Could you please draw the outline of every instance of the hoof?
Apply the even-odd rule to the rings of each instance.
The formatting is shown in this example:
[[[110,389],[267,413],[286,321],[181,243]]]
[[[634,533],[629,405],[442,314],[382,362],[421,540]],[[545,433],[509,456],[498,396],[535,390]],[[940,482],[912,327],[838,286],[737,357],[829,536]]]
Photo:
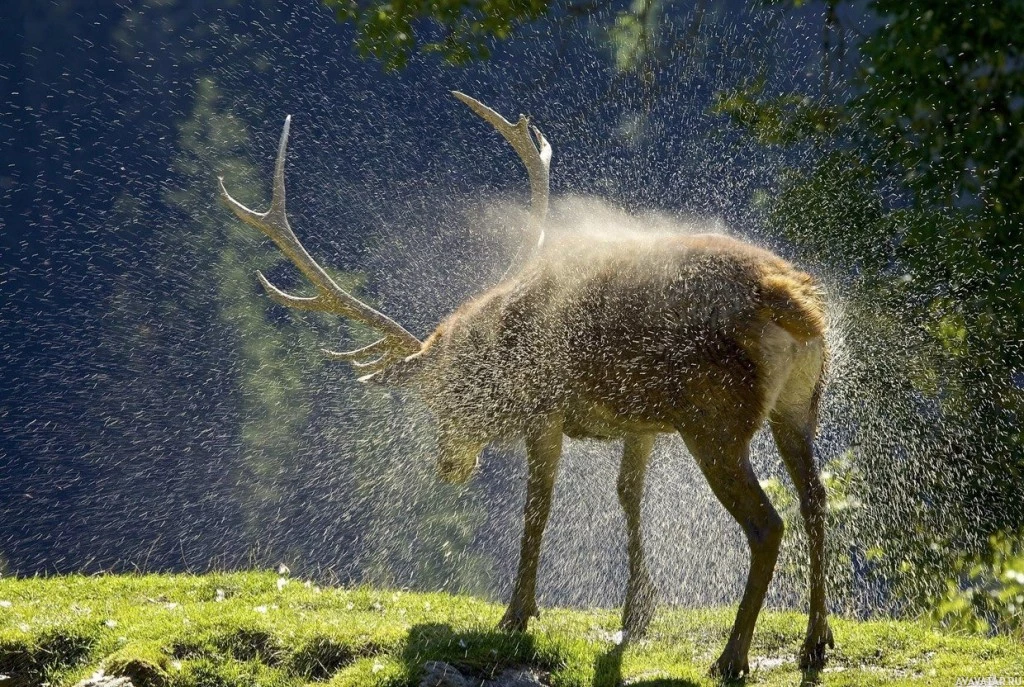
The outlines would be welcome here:
[[[646,634],[647,629],[655,614],[656,606],[657,590],[646,570],[646,566],[631,573],[624,604],[622,621],[623,635],[624,642],[643,638]]]
[[[824,667],[826,660],[826,648],[835,648],[834,639],[830,628],[826,624],[824,632],[808,634],[801,649],[799,657],[799,666],[801,670],[819,670]]]
[[[653,609],[651,614],[631,621],[623,623],[622,634],[622,642],[626,644],[644,639],[647,635],[647,630],[653,616]]]
[[[746,675],[749,675],[749,665],[746,656],[741,657],[734,655],[727,650],[710,668],[709,673],[711,677],[723,680],[736,680]]]
[[[498,630],[506,632],[526,632],[530,617],[534,617],[538,615],[536,607],[531,610],[517,608],[514,606],[509,606],[498,625]]]

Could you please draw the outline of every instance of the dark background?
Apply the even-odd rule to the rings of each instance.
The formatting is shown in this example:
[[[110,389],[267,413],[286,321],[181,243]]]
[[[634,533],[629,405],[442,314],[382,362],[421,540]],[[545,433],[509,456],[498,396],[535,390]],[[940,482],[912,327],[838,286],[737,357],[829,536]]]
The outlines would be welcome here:
[[[511,115],[529,113],[554,144],[553,193],[561,197],[599,197],[630,213],[659,212],[681,225],[727,228],[791,255],[789,244],[764,227],[756,194],[774,193],[783,167],[810,163],[821,153],[812,144],[774,151],[754,144],[709,110],[715,93],[763,74],[767,92],[816,91],[821,77],[822,9],[762,7],[739,1],[668,5],[678,28],[653,86],[621,77],[597,24],[543,20],[497,50],[489,62],[456,69],[422,56],[396,75],[354,55],[352,29],[315,2],[18,2],[4,3],[0,31],[0,555],[4,570],[19,574],[141,570],[187,570],[287,563],[304,575],[501,594],[510,580],[520,525],[523,468],[514,447],[489,451],[481,474],[466,491],[437,485],[431,472],[429,432],[399,398],[371,398],[355,388],[349,370],[319,361],[315,348],[365,336],[324,322],[304,322],[274,308],[260,295],[253,271],[266,263],[285,284],[298,284],[257,237],[234,225],[214,199],[218,173],[247,201],[261,206],[283,115],[294,114],[288,173],[290,214],[305,244],[326,264],[366,279],[362,292],[421,337],[462,299],[498,280],[519,240],[505,211],[484,208],[524,200],[525,175],[504,143],[446,94],[455,87]],[[743,544],[674,438],[663,441],[645,501],[654,564],[670,600],[699,602],[730,597],[742,573]],[[573,443],[567,453],[546,550],[544,582],[548,600],[573,603],[617,602],[623,569],[622,525],[612,490],[615,461],[613,447]],[[845,387],[837,383],[828,403],[820,451],[826,461],[850,444]],[[820,263],[809,266],[841,294],[847,273]],[[779,472],[771,449],[761,441],[757,457],[766,476]],[[844,8],[845,27],[864,31],[865,13]]]

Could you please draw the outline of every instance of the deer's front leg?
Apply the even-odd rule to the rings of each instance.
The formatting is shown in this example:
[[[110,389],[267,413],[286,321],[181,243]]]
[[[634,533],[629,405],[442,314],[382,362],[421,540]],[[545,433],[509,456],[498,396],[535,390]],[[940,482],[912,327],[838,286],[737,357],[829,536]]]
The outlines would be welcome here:
[[[537,615],[536,594],[536,580],[543,534],[550,511],[555,478],[562,445],[562,425],[560,417],[551,417],[527,436],[528,476],[524,531],[521,544],[521,554],[517,576],[510,604],[499,625],[500,629],[508,631],[525,631],[529,618]]]
[[[629,434],[625,439],[624,450],[617,483],[617,491],[620,504],[624,512],[627,529],[627,548],[629,568],[629,579],[624,603],[622,623],[624,638],[628,640],[642,637],[654,615],[656,592],[647,567],[643,549],[641,527],[641,506],[646,470],[655,439],[654,434]]]

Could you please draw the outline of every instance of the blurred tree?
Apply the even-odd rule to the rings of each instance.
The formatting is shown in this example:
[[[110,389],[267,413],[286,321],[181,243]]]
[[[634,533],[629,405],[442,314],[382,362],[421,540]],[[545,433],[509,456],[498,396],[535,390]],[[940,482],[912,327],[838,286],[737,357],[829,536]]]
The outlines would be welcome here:
[[[885,22],[884,27],[867,37],[860,49],[866,63],[859,80],[863,91],[850,105],[871,118],[865,122],[884,147],[885,155],[900,166],[921,204],[975,208],[997,215],[1022,212],[1024,201],[1020,172],[1024,167],[1024,68],[1021,64],[1024,33],[1024,3],[1019,0],[982,0],[954,2],[875,0],[871,7]]]
[[[211,77],[198,79],[191,114],[179,124],[179,136],[171,166],[176,181],[165,190],[163,200],[168,216],[149,270],[170,277],[171,285],[158,296],[150,292],[153,284],[147,280],[125,280],[112,297],[121,337],[127,337],[136,353],[128,362],[137,373],[138,383],[161,394],[164,402],[189,390],[194,411],[216,414],[226,424],[221,431],[235,437],[237,455],[230,462],[233,502],[218,504],[241,515],[236,541],[266,548],[275,530],[299,504],[289,504],[287,483],[296,468],[297,457],[307,450],[311,383],[321,363],[316,342],[325,326],[311,327],[296,317],[271,309],[253,278],[256,268],[272,274],[283,261],[277,253],[215,203],[216,172],[224,173],[237,196],[260,207],[270,193],[259,180],[266,176],[243,155],[248,143],[247,125],[231,111]],[[145,210],[125,195],[118,201],[116,218],[124,226],[142,226]],[[199,447],[225,452],[223,443],[197,441],[195,460],[214,460]],[[359,282],[355,276],[337,276],[350,289]],[[197,385],[208,387],[211,397],[203,403]],[[193,484],[194,498],[202,492],[202,485]],[[189,431],[185,428],[165,427],[165,431]],[[178,469],[188,472],[180,455]]]
[[[207,304],[233,336],[231,368],[235,377],[241,444],[239,494],[250,529],[247,538],[255,541],[286,505],[278,482],[287,476],[297,453],[302,453],[310,412],[308,393],[310,371],[321,366],[315,331],[291,314],[274,313],[252,280],[255,269],[272,274],[284,259],[253,232],[218,207],[210,208],[215,170],[231,180],[234,195],[256,208],[266,204],[271,191],[255,180],[265,177],[242,154],[249,137],[244,123],[226,107],[213,80],[207,76],[198,82],[192,114],[181,124],[178,154],[173,164],[181,185],[166,193],[166,201],[181,218],[180,239],[185,240],[195,271],[189,289],[214,293],[216,301]],[[340,283],[351,290],[358,279],[341,276]],[[181,259],[177,252],[163,255],[165,260]]]
[[[142,385],[191,405],[191,414],[216,415],[224,425],[218,442],[193,441],[195,445],[226,454],[232,491],[230,503],[215,504],[222,513],[232,513],[231,536],[250,550],[249,564],[288,561],[296,573],[322,570],[377,582],[486,593],[487,559],[467,552],[483,510],[458,503],[433,475],[433,458],[423,454],[424,431],[399,425],[400,411],[387,399],[356,384],[347,367],[328,363],[319,351],[323,341],[337,340],[339,328],[359,346],[375,340],[372,332],[335,317],[280,308],[267,298],[254,275],[258,269],[289,291],[301,294],[309,286],[266,239],[216,202],[217,176],[222,175],[234,196],[250,207],[264,208],[270,200],[270,169],[253,164],[250,132],[265,118],[259,102],[260,77],[279,66],[249,34],[232,31],[227,13],[209,24],[173,1],[151,0],[135,5],[121,21],[117,41],[122,54],[133,59],[151,43],[184,45],[178,59],[193,64],[197,77],[187,116],[178,123],[169,166],[173,176],[157,206],[146,208],[126,193],[118,200],[119,220],[142,234],[153,216],[162,219],[149,271],[174,282],[158,294],[145,293],[153,284],[127,279],[113,299],[123,333],[140,353],[129,361]],[[252,76],[228,93],[217,84],[209,51],[187,47],[216,32],[237,34],[230,62],[251,65]],[[363,275],[334,271],[328,258],[321,262],[341,287],[356,293],[363,286]],[[203,484],[192,484],[187,497],[202,500]],[[333,540],[325,551],[316,551],[318,538]],[[189,459],[200,462],[209,456],[198,448]],[[193,37],[194,41],[170,41],[166,34]],[[174,467],[186,471],[186,458],[177,455]],[[191,426],[172,428],[188,436]],[[267,1],[261,11],[279,11]],[[340,372],[349,383],[337,383]]]

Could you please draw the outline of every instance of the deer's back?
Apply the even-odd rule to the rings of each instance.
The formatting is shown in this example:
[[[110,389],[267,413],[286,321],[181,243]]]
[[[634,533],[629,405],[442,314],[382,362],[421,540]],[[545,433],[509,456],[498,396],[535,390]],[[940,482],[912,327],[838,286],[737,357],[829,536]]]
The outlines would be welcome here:
[[[672,430],[682,418],[748,409],[756,415],[764,405],[763,381],[770,363],[762,340],[768,332],[781,332],[795,343],[823,337],[824,325],[821,302],[811,278],[770,252],[723,235],[709,235],[642,237],[629,241],[572,243],[553,246],[515,278],[491,290],[450,318],[444,327],[462,330],[457,339],[474,339],[476,351],[487,350],[499,378],[490,383],[503,386],[524,405],[523,412],[537,412],[557,403],[566,411],[570,434],[613,437],[629,429]]]

